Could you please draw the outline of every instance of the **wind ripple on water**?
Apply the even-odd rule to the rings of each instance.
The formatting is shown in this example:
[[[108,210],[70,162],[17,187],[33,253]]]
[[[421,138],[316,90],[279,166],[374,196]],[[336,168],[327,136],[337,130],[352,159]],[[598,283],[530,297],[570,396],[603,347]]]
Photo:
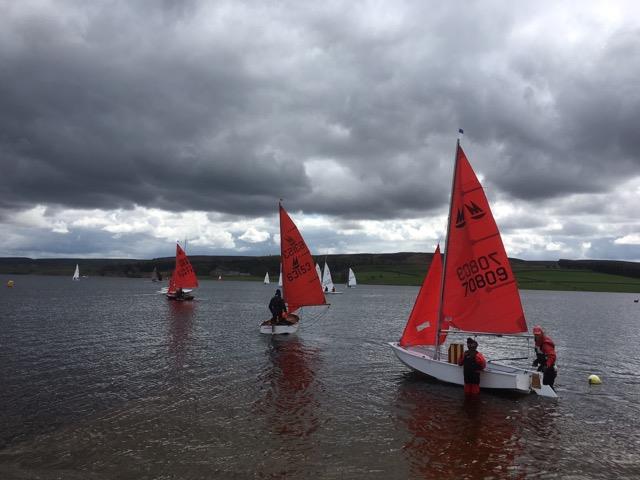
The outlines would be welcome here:
[[[534,396],[514,397],[483,392],[477,402],[466,402],[460,389],[432,382],[411,372],[397,360],[385,342],[398,339],[417,293],[417,288],[360,286],[332,298],[332,306],[321,316],[304,316],[298,334],[282,338],[260,335],[257,326],[268,314],[266,306],[274,289],[242,282],[202,282],[196,302],[179,304],[155,294],[156,284],[128,279],[91,279],[71,284],[70,280],[25,276],[12,291],[0,291],[0,357],[3,387],[0,391],[0,478],[381,478],[638,478],[640,388],[635,374],[640,366],[636,350],[640,321],[637,307],[623,295],[523,292],[523,300],[529,323],[541,323],[555,339],[559,355],[558,401],[552,402]],[[586,376],[597,372],[605,382],[599,387],[587,385]]]

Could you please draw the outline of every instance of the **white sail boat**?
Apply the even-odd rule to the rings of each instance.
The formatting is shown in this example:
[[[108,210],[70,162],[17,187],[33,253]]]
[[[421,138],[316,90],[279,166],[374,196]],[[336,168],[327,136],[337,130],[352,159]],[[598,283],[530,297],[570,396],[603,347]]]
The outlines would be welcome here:
[[[320,267],[318,263],[317,262],[315,266],[317,274],[320,281],[322,282],[322,273]]]
[[[438,247],[400,341],[389,344],[401,362],[413,369],[444,382],[460,385],[464,385],[463,368],[456,363],[463,349],[462,343],[450,343],[447,358],[441,358],[441,348],[452,334],[463,334],[468,336],[487,335],[527,339],[527,327],[516,282],[498,229],[483,190],[458,141],[457,145],[447,232],[444,265]],[[549,385],[543,385],[539,372],[491,361],[481,373],[480,388],[506,390],[524,393],[535,392],[541,396],[556,397],[555,391]]]
[[[263,283],[266,284],[270,284],[269,272],[268,274],[268,271],[265,275]]]
[[[75,269],[72,279],[73,280],[77,281],[80,279],[79,266],[77,263]]]
[[[152,272],[151,277],[152,282],[160,282],[162,279],[162,277],[157,270],[157,266],[156,268],[155,266]]]
[[[340,294],[343,292],[336,291],[335,286],[333,282],[330,270],[326,260],[325,260],[323,273],[322,278],[322,287],[325,294]]]
[[[260,324],[260,332],[264,334],[282,334],[295,333],[299,326],[299,312],[302,307],[326,305],[326,300],[320,282],[317,278],[313,266],[313,260],[310,252],[299,231],[283,207],[279,205],[280,232],[281,244],[281,274],[283,273],[282,297],[287,306],[287,312],[283,318],[279,318],[274,322],[270,319]]]
[[[282,264],[280,264],[280,269],[278,282],[278,286],[281,287],[283,286],[282,267]]]
[[[351,268],[349,268],[348,271],[348,277],[347,286],[348,288],[352,288],[356,287],[357,283],[355,274]]]

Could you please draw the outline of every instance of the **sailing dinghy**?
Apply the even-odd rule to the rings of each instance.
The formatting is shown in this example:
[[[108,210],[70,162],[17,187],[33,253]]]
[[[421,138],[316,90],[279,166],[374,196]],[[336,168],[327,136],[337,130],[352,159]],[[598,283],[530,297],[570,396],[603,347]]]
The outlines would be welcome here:
[[[322,287],[325,294],[340,294],[344,292],[336,291],[335,286],[333,282],[330,269],[325,259],[323,274],[322,279]]]
[[[400,341],[389,343],[400,362],[415,370],[444,382],[460,385],[464,384],[463,369],[456,363],[463,348],[462,344],[450,343],[447,358],[441,358],[441,348],[447,340],[447,334],[488,335],[528,338],[526,322],[516,282],[498,229],[483,190],[458,141],[455,161],[444,262],[437,248]],[[480,387],[486,389],[505,390],[524,393],[534,392],[542,396],[557,397],[555,391],[547,385],[543,385],[541,376],[538,372],[499,363],[489,360],[487,367],[481,374]]]
[[[282,288],[282,295],[287,305],[287,318],[273,324],[271,320],[264,321],[260,327],[260,332],[264,334],[282,334],[295,333],[299,326],[300,318],[298,314],[300,309],[305,306],[315,306],[326,305],[326,300],[314,267],[312,256],[298,229],[280,203],[279,208],[281,251],[281,273],[283,281]]]
[[[198,287],[198,280],[190,262],[186,254],[179,244],[176,244],[176,265],[170,280],[168,289],[166,295],[168,299],[178,301],[189,301],[195,299],[191,293],[193,289]]]
[[[157,271],[157,267],[154,267],[154,268],[151,275],[151,281],[154,282],[158,282],[162,281],[162,277],[161,274]]]
[[[268,271],[265,275],[263,283],[266,284],[270,284],[269,272],[268,274]]]
[[[77,263],[75,269],[72,279],[72,280],[77,281],[80,279],[79,266]]]
[[[348,271],[348,277],[347,286],[348,288],[352,288],[356,287],[357,283],[355,274],[351,268],[349,268]]]

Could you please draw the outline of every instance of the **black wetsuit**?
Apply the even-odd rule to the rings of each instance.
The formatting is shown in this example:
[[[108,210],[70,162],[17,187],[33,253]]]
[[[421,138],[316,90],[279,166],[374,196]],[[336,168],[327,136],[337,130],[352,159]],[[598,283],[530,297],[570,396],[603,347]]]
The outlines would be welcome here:
[[[282,312],[286,311],[286,306],[284,301],[282,297],[275,295],[270,301],[269,305],[269,309],[272,314],[272,322],[278,321],[281,317]]]

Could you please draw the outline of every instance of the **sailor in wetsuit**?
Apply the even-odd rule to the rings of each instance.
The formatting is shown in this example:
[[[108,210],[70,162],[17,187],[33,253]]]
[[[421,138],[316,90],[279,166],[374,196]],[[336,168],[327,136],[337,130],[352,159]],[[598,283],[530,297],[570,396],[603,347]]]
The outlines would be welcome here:
[[[536,358],[533,362],[532,366],[537,366],[538,371],[543,372],[543,384],[554,388],[554,384],[557,374],[555,345],[551,338],[545,335],[541,327],[537,325],[533,328],[533,332],[535,341],[535,348]]]
[[[486,361],[483,355],[477,351],[478,344],[479,343],[472,338],[467,338],[467,349],[457,363],[463,367],[464,381],[464,391],[465,395],[473,395],[481,393],[479,385],[480,381],[480,372],[486,368]]]
[[[286,317],[286,305],[284,301],[281,296],[281,290],[277,289],[274,296],[271,299],[268,307],[272,315],[271,320],[272,324],[277,324]]]

